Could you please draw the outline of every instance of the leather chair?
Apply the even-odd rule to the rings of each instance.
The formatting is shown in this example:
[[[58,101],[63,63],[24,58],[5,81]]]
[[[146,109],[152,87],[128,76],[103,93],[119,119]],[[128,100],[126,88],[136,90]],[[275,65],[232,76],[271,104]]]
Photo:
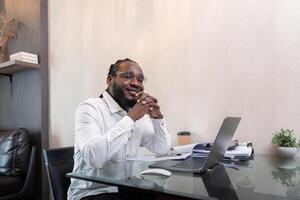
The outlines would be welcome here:
[[[1,131],[0,134],[0,200],[34,199],[35,199],[36,183],[37,178],[36,175],[36,147],[30,145],[30,138],[28,130],[24,128],[12,131]]]
[[[51,191],[52,196],[54,200],[66,200],[67,198],[67,191],[70,184],[70,178],[66,177],[66,173],[72,172],[73,167],[74,163],[73,159],[74,151],[74,147],[66,147],[62,148],[59,148],[43,150],[44,159],[47,171],[49,183]]]

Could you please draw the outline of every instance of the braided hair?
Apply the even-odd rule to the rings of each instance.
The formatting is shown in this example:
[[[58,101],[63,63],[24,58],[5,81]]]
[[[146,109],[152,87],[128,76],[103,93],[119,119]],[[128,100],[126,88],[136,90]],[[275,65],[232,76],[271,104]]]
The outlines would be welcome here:
[[[121,60],[123,59],[118,60],[113,64],[111,64],[109,70],[108,75],[114,76],[116,73],[119,67],[119,65],[123,63],[124,62],[132,62],[136,63],[136,62],[128,58],[124,58],[126,59]]]

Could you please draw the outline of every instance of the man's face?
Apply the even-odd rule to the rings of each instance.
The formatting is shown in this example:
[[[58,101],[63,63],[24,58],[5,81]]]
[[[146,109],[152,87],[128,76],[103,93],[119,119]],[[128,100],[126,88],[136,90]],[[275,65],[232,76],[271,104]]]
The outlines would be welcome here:
[[[137,99],[136,94],[144,90],[144,84],[143,86],[144,77],[143,73],[139,65],[133,62],[124,62],[120,64],[115,76],[109,76],[107,81],[109,86],[109,90],[111,91],[111,94],[118,103],[126,106],[131,107],[136,103]]]

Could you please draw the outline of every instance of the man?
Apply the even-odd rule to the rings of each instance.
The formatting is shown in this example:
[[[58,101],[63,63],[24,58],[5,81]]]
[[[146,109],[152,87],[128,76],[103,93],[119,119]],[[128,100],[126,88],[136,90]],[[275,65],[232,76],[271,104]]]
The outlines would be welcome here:
[[[139,147],[143,146],[155,153],[161,155],[168,153],[170,146],[170,136],[164,124],[163,117],[156,98],[144,92],[144,86],[145,78],[142,70],[137,63],[129,59],[119,60],[110,66],[109,72],[107,78],[107,89],[97,98],[89,99],[79,105],[76,111],[75,120],[75,141],[74,164],[73,172],[91,168],[101,168],[109,161],[116,162],[123,161],[127,158],[136,157]],[[117,187],[102,185],[90,182],[73,179],[72,178],[68,193],[68,199],[76,200],[83,199],[87,200],[96,199],[120,199]]]

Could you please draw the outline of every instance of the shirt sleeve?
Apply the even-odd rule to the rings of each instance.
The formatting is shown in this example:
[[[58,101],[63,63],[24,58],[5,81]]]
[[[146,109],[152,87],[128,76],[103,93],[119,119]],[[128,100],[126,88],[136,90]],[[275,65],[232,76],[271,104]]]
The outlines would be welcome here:
[[[150,119],[152,123],[153,127],[152,131],[149,131],[144,134],[142,138],[141,145],[141,146],[145,146],[146,148],[152,152],[156,153],[158,155],[163,155],[168,153],[170,149],[170,139],[170,135],[166,127],[165,123],[163,119]]]
[[[100,126],[103,122],[103,116],[101,112],[91,104],[87,103],[82,103],[84,104],[80,104],[76,111],[75,118],[75,143],[78,144],[82,157],[85,162],[91,166],[95,168],[100,168],[117,153],[122,149],[123,149],[129,138],[132,130],[134,126],[134,122],[129,116],[125,116],[114,126],[110,129],[104,132],[104,128]]]

